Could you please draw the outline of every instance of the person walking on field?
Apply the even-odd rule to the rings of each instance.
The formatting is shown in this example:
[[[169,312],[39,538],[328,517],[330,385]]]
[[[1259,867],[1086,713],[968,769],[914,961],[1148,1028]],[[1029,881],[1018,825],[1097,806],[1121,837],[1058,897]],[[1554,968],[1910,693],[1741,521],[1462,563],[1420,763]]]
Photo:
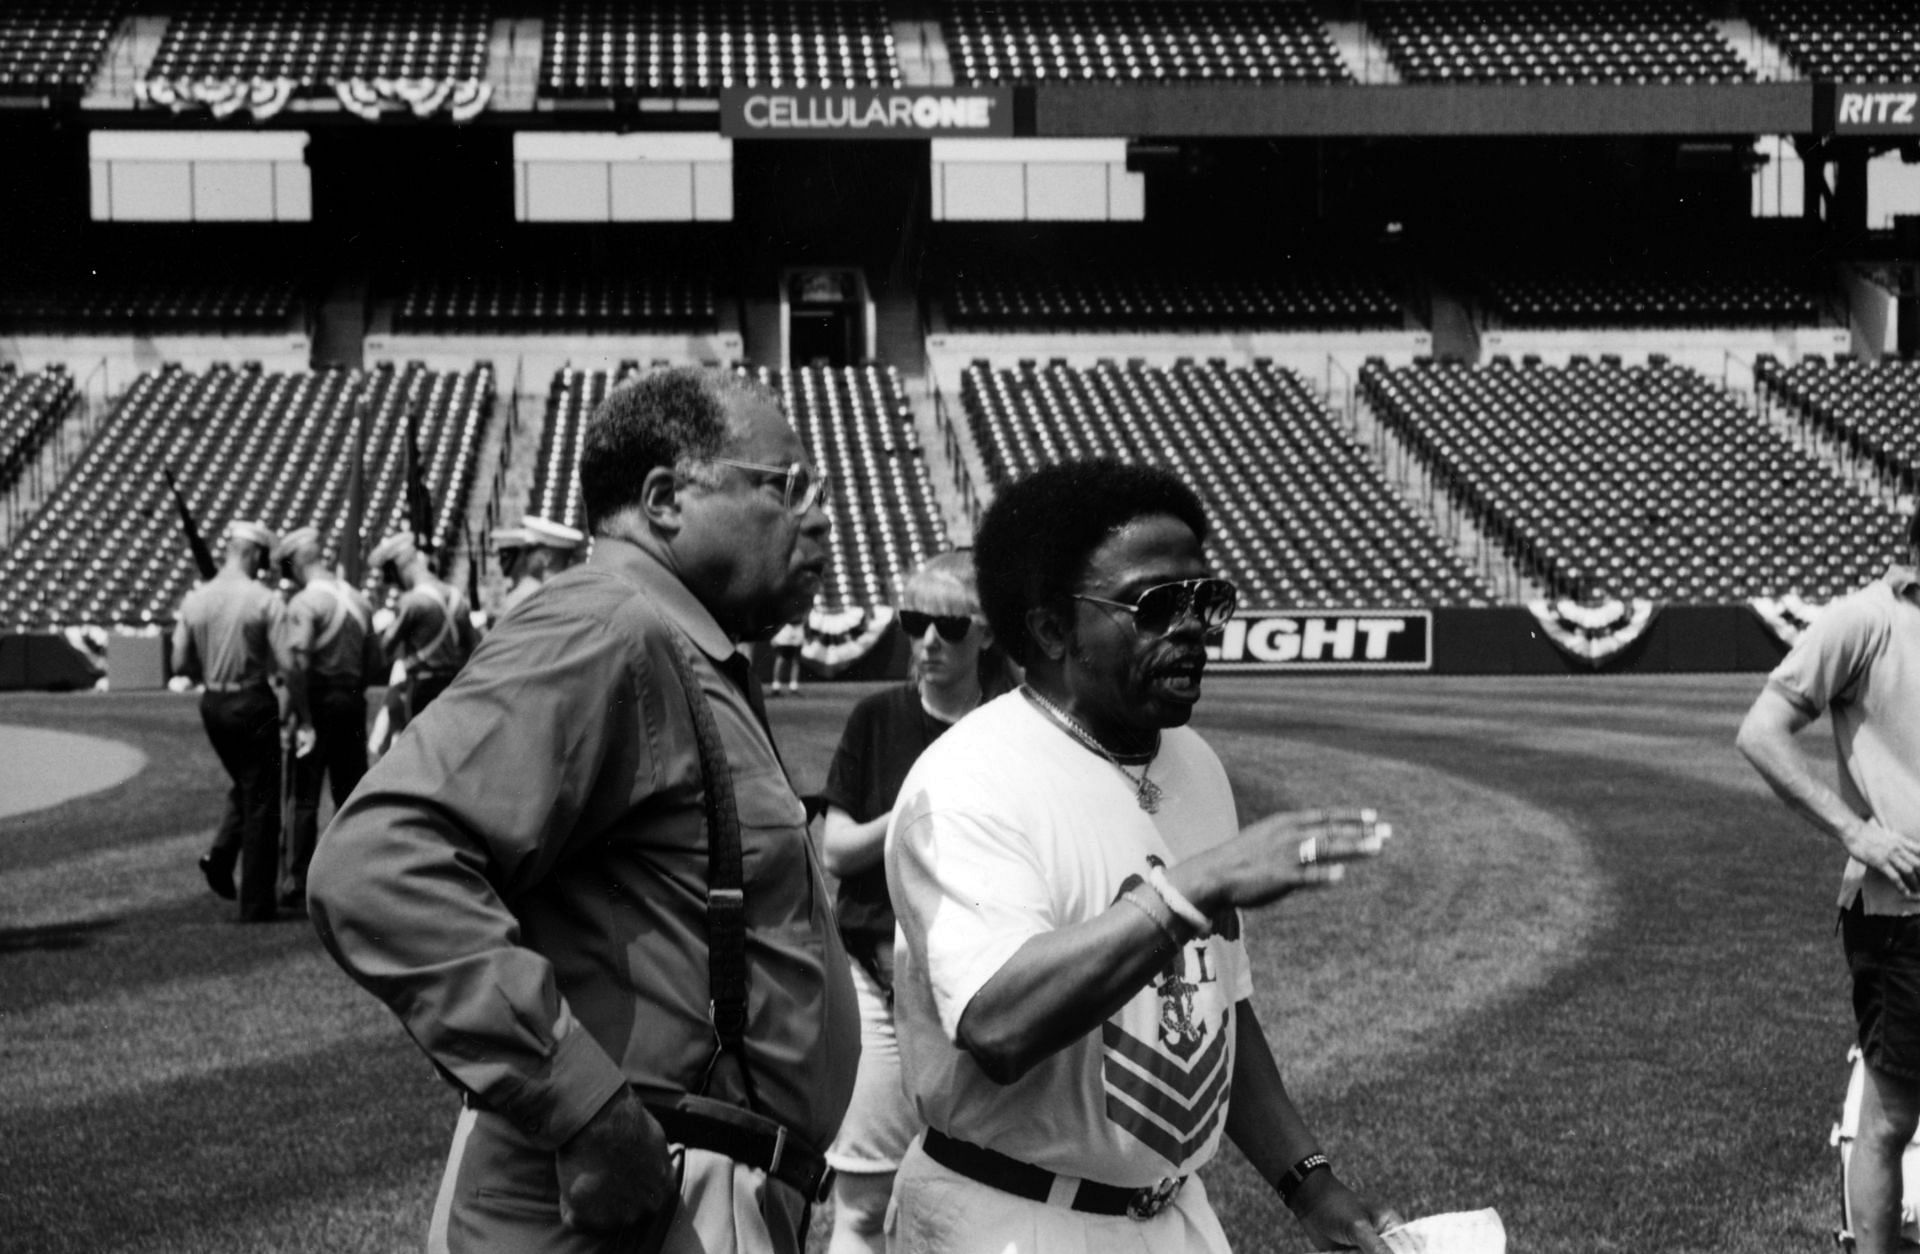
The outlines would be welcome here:
[[[861,1052],[853,1099],[827,1161],[834,1168],[833,1225],[828,1254],[877,1254],[886,1247],[882,1227],[898,1165],[920,1127],[904,1087],[892,1017],[895,923],[881,859],[887,827],[902,780],[919,755],[961,717],[1011,687],[1007,665],[980,613],[971,553],[952,552],[929,558],[903,579],[897,619],[913,651],[911,681],[866,697],[854,706],[830,765],[825,788],[823,861],[838,880],[837,910],[840,933],[852,963],[861,1016]]]
[[[1273,814],[1240,829],[1227,776],[1209,746],[1186,726],[1201,695],[1206,639],[1233,615],[1234,585],[1211,575],[1202,549],[1207,520],[1193,491],[1159,467],[1091,461],[1053,465],[1001,489],[980,524],[975,552],[981,601],[996,640],[1025,668],[1025,686],[972,712],[926,750],[908,774],[892,817],[883,859],[903,938],[896,956],[896,1021],[904,1076],[926,1131],[900,1164],[891,1247],[926,1254],[1028,1254],[1071,1249],[1113,1254],[1223,1254],[1228,1243],[1197,1173],[1230,1138],[1318,1244],[1387,1254],[1379,1232],[1399,1223],[1392,1211],[1366,1202],[1340,1179],[1289,1096],[1255,1011],[1240,912],[1339,878],[1343,861],[1376,853],[1388,832],[1370,809]]]
[[[274,561],[298,589],[287,603],[279,636],[281,669],[286,681],[286,715],[297,751],[293,771],[294,812],[287,846],[282,850],[281,905],[304,908],[307,870],[317,841],[321,780],[325,776],[337,812],[367,770],[365,689],[382,677],[383,657],[371,626],[372,611],[365,598],[322,561],[320,534],[310,526],[290,531],[273,550]]]
[[[1902,1247],[1902,1159],[1920,1124],[1920,511],[1909,521],[1905,563],[1892,565],[1881,579],[1828,605],[1814,620],[1772,674],[1738,730],[1737,746],[1786,805],[1847,852],[1839,900],[1841,941],[1852,979],[1852,997],[1866,1076],[1847,1184],[1847,1209],[1859,1254],[1892,1254]],[[1795,737],[1824,713],[1830,714],[1839,757],[1838,790],[1820,780]]]
[[[229,808],[238,821],[222,824],[214,845],[198,864],[210,887],[221,897],[235,898],[234,869],[240,865],[239,904],[241,922],[267,922],[276,917],[280,834],[281,710],[270,682],[275,667],[274,642],[282,611],[282,601],[258,580],[277,541],[273,533],[256,521],[236,521],[229,525],[223,565],[213,578],[190,591],[180,607],[171,644],[172,671],[202,684],[200,710],[205,731],[232,783]]]
[[[579,472],[594,551],[501,619],[451,686],[378,762],[323,836],[309,875],[310,911],[325,947],[348,973],[388,1004],[464,1100],[429,1233],[428,1249],[473,1254],[581,1254],[663,1250],[671,1254],[803,1254],[809,1210],[825,1196],[824,1151],[847,1108],[858,1051],[858,1009],[804,807],[786,776],[748,660],[736,647],[800,612],[818,593],[827,564],[827,487],[769,389],[723,372],[683,368],[656,372],[613,391],[589,419]]]
[[[382,540],[368,560],[384,573],[388,582],[403,589],[394,616],[378,634],[388,664],[397,661],[405,667],[400,700],[389,707],[394,710],[389,731],[395,737],[446,689],[472,652],[479,638],[464,594],[436,576],[410,533],[397,533]]]

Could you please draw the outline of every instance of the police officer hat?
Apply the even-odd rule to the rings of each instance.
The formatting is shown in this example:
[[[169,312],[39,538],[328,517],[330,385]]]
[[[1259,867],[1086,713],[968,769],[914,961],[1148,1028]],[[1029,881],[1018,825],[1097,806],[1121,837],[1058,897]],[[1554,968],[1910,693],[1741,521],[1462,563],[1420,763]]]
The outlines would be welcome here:
[[[294,559],[304,552],[319,553],[322,547],[319,532],[310,526],[293,529],[281,538],[273,547],[271,557],[276,564]]]
[[[531,534],[525,527],[500,527],[493,530],[490,534],[491,543],[496,551],[508,551],[522,549],[535,543]]]
[[[243,542],[256,545],[270,551],[274,549],[277,539],[273,531],[260,522],[251,520],[233,520],[229,525],[227,531],[228,542]]]
[[[530,543],[544,547],[569,552],[579,549],[586,541],[585,533],[543,517],[529,515],[523,518],[521,528],[529,537]]]
[[[369,556],[369,564],[376,568],[389,563],[399,567],[406,567],[418,553],[414,537],[409,533],[402,532],[390,535],[381,541]]]

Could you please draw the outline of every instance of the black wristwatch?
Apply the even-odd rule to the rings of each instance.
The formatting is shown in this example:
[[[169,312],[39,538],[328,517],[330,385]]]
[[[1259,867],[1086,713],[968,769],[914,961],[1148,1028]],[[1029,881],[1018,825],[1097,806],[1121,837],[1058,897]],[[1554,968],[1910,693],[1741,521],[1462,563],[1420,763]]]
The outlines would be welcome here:
[[[1292,1209],[1294,1205],[1294,1200],[1310,1175],[1323,1170],[1330,1171],[1330,1161],[1324,1153],[1315,1152],[1298,1161],[1274,1182],[1283,1203]]]

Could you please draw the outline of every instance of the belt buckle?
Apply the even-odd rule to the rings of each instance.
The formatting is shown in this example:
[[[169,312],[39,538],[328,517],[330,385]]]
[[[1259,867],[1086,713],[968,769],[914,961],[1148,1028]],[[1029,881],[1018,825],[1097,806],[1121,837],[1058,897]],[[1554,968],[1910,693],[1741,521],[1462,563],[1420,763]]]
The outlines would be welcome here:
[[[1186,1177],[1182,1176],[1163,1179],[1158,1184],[1137,1190],[1129,1197],[1126,1212],[1128,1218],[1138,1221],[1151,1219],[1167,1208],[1182,1188]]]

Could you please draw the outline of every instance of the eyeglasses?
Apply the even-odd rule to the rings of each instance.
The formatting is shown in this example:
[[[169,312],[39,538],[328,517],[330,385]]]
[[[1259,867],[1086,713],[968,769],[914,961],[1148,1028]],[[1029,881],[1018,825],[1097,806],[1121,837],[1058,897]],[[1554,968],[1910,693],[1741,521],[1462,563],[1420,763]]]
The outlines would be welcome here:
[[[1205,632],[1220,631],[1232,616],[1237,604],[1238,592],[1235,585],[1225,579],[1201,578],[1154,585],[1141,592],[1136,603],[1129,604],[1087,594],[1073,593],[1074,598],[1126,611],[1133,615],[1136,628],[1144,635],[1163,635],[1189,614],[1196,616]]]
[[[776,483],[783,484],[783,502],[788,513],[796,517],[803,516],[817,505],[824,509],[831,500],[831,477],[803,462],[795,462],[785,467],[718,457],[709,459],[714,463],[740,469],[759,476],[755,482],[764,485]]]
[[[949,643],[959,643],[966,638],[973,625],[972,617],[965,615],[935,615],[913,610],[900,610],[897,615],[902,630],[910,639],[917,640],[922,638],[930,625],[936,629],[940,637]]]

